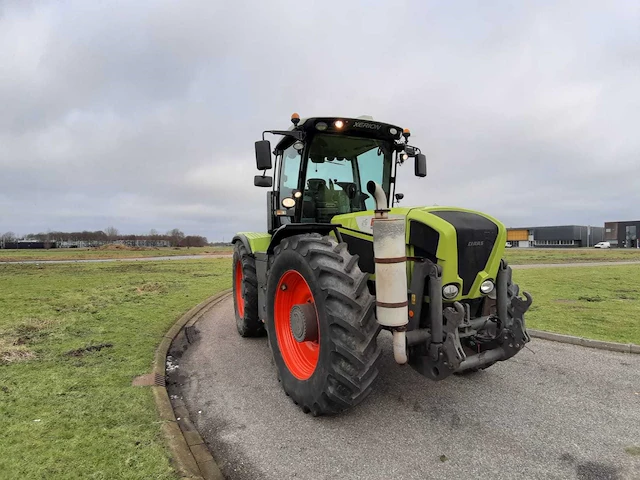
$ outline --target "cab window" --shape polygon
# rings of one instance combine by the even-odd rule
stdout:
[[[297,189],[300,169],[301,155],[292,145],[283,152],[279,183],[280,195],[280,200],[291,196],[293,191]]]
[[[382,185],[384,190],[389,194],[389,180],[391,161],[391,152],[385,142],[379,140],[341,135],[316,135],[310,146],[304,186],[302,222],[330,222],[332,217],[336,215],[367,210],[375,208],[374,201],[366,191],[367,182],[372,180]]]

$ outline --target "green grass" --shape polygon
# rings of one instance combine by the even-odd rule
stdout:
[[[532,248],[510,248],[505,250],[505,257],[511,265],[537,264],[573,263],[586,262],[609,262],[632,261],[640,261],[640,249],[606,249],[584,248],[574,249],[570,248],[562,249]]]
[[[0,265],[0,453],[0,477],[9,479],[176,479],[171,468],[150,388],[130,386],[134,377],[151,371],[154,352],[163,335],[182,314],[209,296],[231,286],[230,262],[227,258],[185,261],[99,264],[18,265]],[[85,347],[110,344],[100,350],[82,351]]]
[[[12,250],[0,249],[0,262],[5,261],[53,260],[73,260],[96,259],[125,258],[135,258],[154,257],[215,254],[232,253],[232,247],[226,247],[212,246],[210,247],[192,247],[188,248],[184,247],[176,248],[167,247],[159,248],[128,248],[118,249],[104,248],[68,249],[69,248],[44,250],[45,249],[23,250]]]
[[[528,327],[560,333],[609,341],[640,344],[640,268],[637,264],[616,266],[549,268],[514,270],[514,280],[525,290],[532,294],[534,302],[526,316]]]

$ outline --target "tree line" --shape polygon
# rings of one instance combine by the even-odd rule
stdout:
[[[70,243],[79,242],[102,244],[111,243],[127,243],[139,241],[160,242],[164,241],[173,247],[199,247],[208,245],[207,237],[195,235],[185,235],[181,230],[176,228],[168,231],[163,235],[153,228],[148,234],[137,235],[131,234],[122,234],[114,227],[110,226],[104,230],[71,232],[53,231],[42,233],[30,233],[20,238],[12,232],[7,232],[1,235],[0,238],[3,242],[14,242],[18,240],[31,240],[43,242],[66,242]]]

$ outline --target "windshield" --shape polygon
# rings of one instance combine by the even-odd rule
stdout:
[[[314,137],[310,146],[304,184],[304,196],[302,218],[302,222],[329,222],[334,215],[375,209],[375,202],[365,189],[368,181],[374,181],[381,185],[388,198],[390,191],[390,182],[392,159],[390,143],[383,140],[337,135],[321,134]]]

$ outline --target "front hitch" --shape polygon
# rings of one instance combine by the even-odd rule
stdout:
[[[530,339],[525,327],[524,314],[532,304],[532,298],[527,292],[523,292],[524,300],[519,297],[517,286],[512,284],[512,271],[505,261],[501,262],[496,281],[496,299],[497,315],[470,320],[470,310],[457,301],[443,310],[441,268],[428,260],[422,260],[415,263],[410,292],[411,301],[409,306],[410,320],[408,325],[407,342],[411,352],[409,362],[413,368],[423,375],[434,380],[441,380],[452,374],[474,369],[484,368],[498,361],[505,360],[519,352]],[[478,352],[472,355],[467,355],[462,345],[460,332],[468,339],[479,339],[478,333],[484,332],[487,324],[491,327],[486,330],[491,332],[490,339],[482,337],[482,342],[476,343]],[[425,290],[429,295],[429,328],[419,328],[419,321]]]

